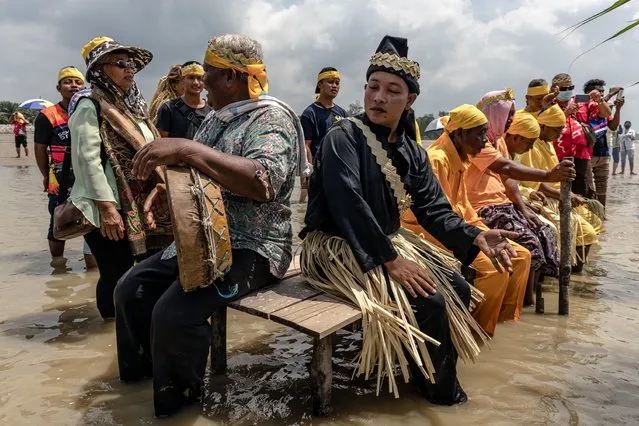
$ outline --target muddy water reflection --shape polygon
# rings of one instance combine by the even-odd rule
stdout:
[[[557,303],[553,283],[547,283],[545,316],[527,311],[521,322],[500,325],[495,339],[476,365],[460,365],[461,380],[473,401],[460,407],[430,407],[407,385],[401,389],[402,399],[374,395],[375,383],[352,379],[352,360],[357,351],[359,335],[341,332],[335,356],[334,417],[311,420],[307,367],[312,343],[305,335],[241,313],[230,312],[229,375],[207,379],[209,392],[202,407],[192,406],[176,418],[160,422],[152,418],[150,382],[125,387],[117,379],[113,325],[101,322],[94,303],[95,274],[83,272],[80,241],[73,241],[67,250],[68,270],[51,271],[44,237],[47,225],[46,196],[38,192],[40,181],[36,166],[16,168],[8,160],[0,159],[0,197],[4,202],[0,256],[0,424],[104,425],[305,424],[337,425],[348,424],[412,425],[435,424],[639,424],[639,297],[636,290],[639,279],[639,231],[639,179],[619,177],[612,179],[608,231],[594,255],[588,273],[574,279],[569,318],[555,315]],[[303,206],[293,206],[298,220],[303,216]],[[10,154],[12,145],[1,143],[1,152]]]

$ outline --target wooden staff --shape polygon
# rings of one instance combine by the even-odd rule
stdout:
[[[543,293],[543,287],[541,282],[540,281],[536,283],[535,282],[536,290],[535,312],[539,314],[543,314],[545,311]]]
[[[571,217],[572,206],[571,201],[571,196],[572,182],[566,181],[561,183],[559,208],[560,214],[560,257],[559,280],[559,305],[558,309],[559,315],[568,315],[569,311],[569,289],[572,261],[571,232],[572,234]],[[563,157],[568,160],[574,161],[573,157]]]

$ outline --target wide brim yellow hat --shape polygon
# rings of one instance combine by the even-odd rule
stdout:
[[[100,58],[107,54],[117,51],[123,51],[127,53],[136,66],[134,72],[138,72],[145,68],[153,59],[153,54],[149,51],[145,49],[137,47],[123,45],[108,37],[96,37],[87,43],[82,49],[82,55],[87,67],[87,78],[90,82],[90,72],[92,67],[98,62]]]

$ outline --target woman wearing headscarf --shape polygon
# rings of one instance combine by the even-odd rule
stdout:
[[[149,108],[149,117],[152,123],[156,123],[159,108],[166,102],[182,95],[184,90],[184,89],[180,83],[182,78],[181,65],[172,65],[169,70],[169,73],[161,78],[158,83]]]
[[[136,258],[142,258],[167,246],[172,240],[169,209],[159,204],[154,211],[155,223],[152,229],[143,214],[145,201],[163,179],[160,170],[145,180],[138,180],[131,172],[133,157],[139,148],[158,137],[158,133],[148,117],[146,103],[135,83],[134,75],[151,61],[153,55],[146,50],[121,44],[107,37],[96,37],[83,47],[82,54],[87,66],[86,77],[92,88],[75,94],[69,105],[69,126],[73,142],[71,149],[73,170],[76,178],[70,197],[71,201],[97,229],[85,235],[85,239],[96,259],[100,273],[96,289],[98,310],[104,319],[114,318],[113,292],[118,281],[133,264]]]

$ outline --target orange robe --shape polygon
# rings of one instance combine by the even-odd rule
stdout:
[[[517,257],[512,259],[513,267],[513,274],[497,272],[488,257],[481,252],[471,266],[478,272],[473,285],[484,293],[485,301],[473,312],[473,316],[487,333],[493,335],[498,321],[511,320],[519,320],[526,288],[531,259],[529,251],[515,243],[511,242],[517,252]],[[468,200],[466,189],[465,178],[468,165],[463,163],[448,135],[444,133],[437,142],[430,146],[427,151],[434,173],[438,179],[454,211],[464,218],[467,222],[485,230],[489,229],[480,219]],[[422,236],[440,247],[445,248],[420,226],[409,208],[402,217],[402,226]]]

